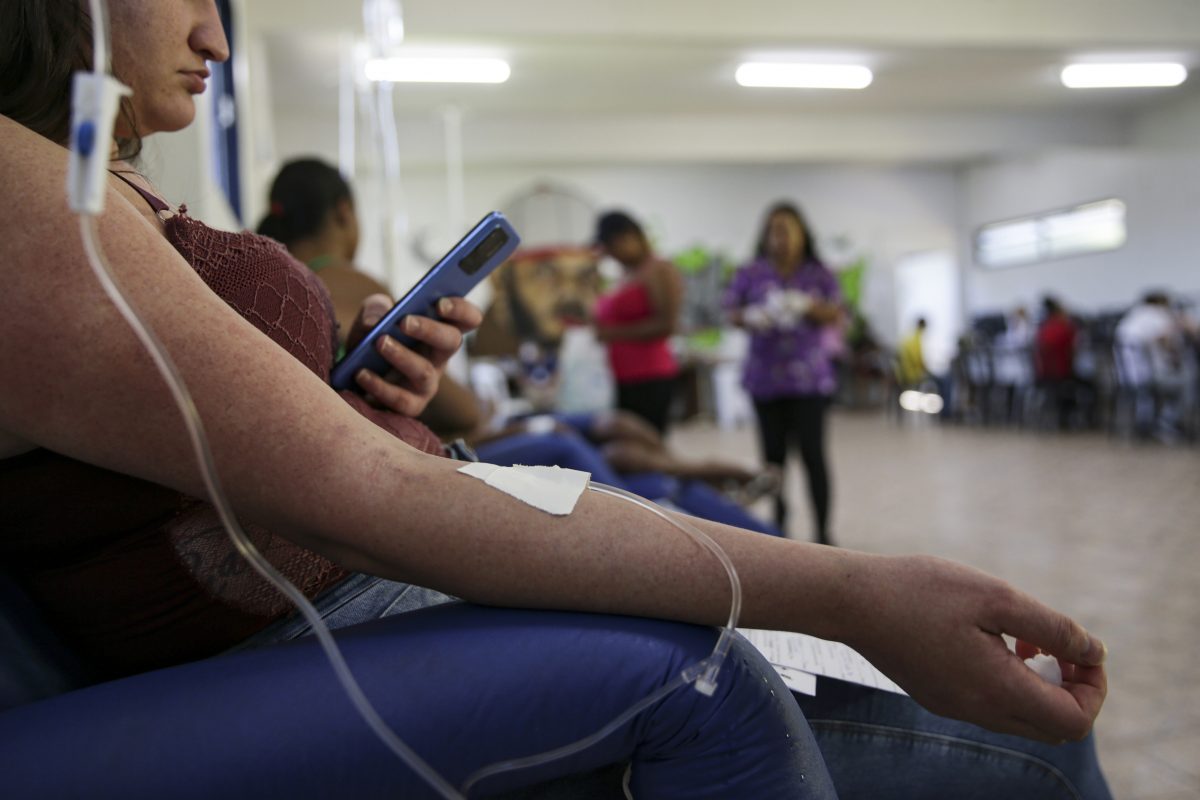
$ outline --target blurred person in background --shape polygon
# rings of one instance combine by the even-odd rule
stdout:
[[[354,265],[361,230],[351,186],[335,167],[317,158],[300,158],[285,163],[272,182],[269,194],[269,211],[256,228],[258,233],[281,242],[295,258],[312,270],[328,291],[333,304],[339,348],[344,350],[347,340],[358,341],[394,305],[389,288]],[[443,378],[434,396],[420,408],[409,404],[397,387],[384,381],[374,381],[367,399],[396,403],[430,427],[437,428],[448,419],[458,420],[476,405],[473,394],[463,384]]]
[[[1038,330],[1035,345],[1035,368],[1037,380],[1047,397],[1051,399],[1057,412],[1057,426],[1061,431],[1069,428],[1070,418],[1075,406],[1074,365],[1077,335],[1076,325],[1060,302],[1054,297],[1048,296],[1043,299],[1043,320]]]
[[[1145,294],[1141,300],[1126,313],[1118,324],[1116,333],[1119,340],[1149,346],[1156,346],[1166,349],[1173,348],[1178,330],[1178,323],[1171,309],[1169,297],[1163,292],[1152,291]]]
[[[922,317],[917,319],[914,328],[911,333],[902,340],[897,350],[897,377],[902,387],[915,387],[928,378],[930,374],[925,362],[923,352],[923,339],[927,326],[927,320]]]
[[[272,183],[269,195],[269,213],[258,223],[257,232],[283,243],[292,255],[311,269],[331,292],[341,338],[345,339],[365,299],[374,294],[389,295],[388,288],[353,265],[359,242],[360,228],[351,186],[334,166],[315,158],[303,158],[285,162]]]
[[[1127,373],[1132,373],[1140,383],[1144,380],[1153,389],[1155,405],[1145,413],[1139,408],[1137,423],[1140,431],[1171,443],[1180,437],[1183,409],[1191,400],[1195,371],[1187,345],[1187,335],[1183,318],[1172,308],[1168,295],[1161,291],[1151,291],[1121,319],[1115,331],[1118,357],[1124,360]]]
[[[669,345],[669,338],[677,331],[684,290],[682,278],[672,264],[656,256],[641,225],[625,212],[613,211],[601,216],[597,223],[596,242],[623,267],[623,278],[613,290],[601,296],[595,306],[593,322],[597,339],[606,345],[617,389],[617,407],[636,414],[648,422],[661,435],[666,434],[679,367]]]
[[[1140,303],[1128,311],[1118,324],[1116,331],[1117,341],[1123,344],[1144,347],[1150,358],[1156,381],[1169,381],[1179,371],[1184,344],[1184,329],[1180,319],[1172,309],[1169,298],[1164,292],[1154,291],[1146,294]]]
[[[744,368],[743,385],[754,400],[764,461],[783,471],[789,448],[797,447],[806,471],[816,541],[831,544],[829,529],[830,487],[825,451],[825,419],[830,400],[837,387],[831,350],[825,346],[825,328],[838,325],[842,319],[841,292],[835,276],[820,260],[812,233],[799,209],[790,203],[778,203],[768,211],[758,238],[754,260],[736,271],[723,300],[732,322],[750,332],[750,348]],[[776,499],[776,526],[786,531],[787,507],[781,490]]]
[[[948,418],[951,414],[951,394],[954,383],[950,374],[944,373],[940,375],[930,370],[924,355],[924,338],[928,328],[928,322],[923,316],[916,320],[913,331],[901,341],[898,347],[894,367],[896,381],[900,391],[913,390],[923,393],[935,394],[942,399],[941,409],[939,413]]]
[[[1031,349],[1036,333],[1031,323],[1027,309],[1023,306],[1019,306],[1005,318],[1005,331],[998,337],[994,354],[994,379],[997,386],[1001,388],[1005,417],[1009,423],[1019,423],[1025,412],[1026,391],[1035,379]]]
[[[1025,347],[1031,344],[1035,336],[1035,331],[1030,320],[1028,310],[1023,306],[1018,306],[1012,313],[1006,317],[1006,326],[1004,336],[1005,342],[1015,347]]]

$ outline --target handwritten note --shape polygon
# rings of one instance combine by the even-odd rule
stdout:
[[[905,692],[854,650],[843,644],[796,633],[750,629],[739,629],[740,633],[761,652],[793,690],[815,695],[815,677],[812,682],[812,692],[788,684],[789,678],[799,684],[803,683],[796,678],[797,673],[838,679],[869,687],[901,694]]]
[[[815,697],[817,688],[817,676],[813,674],[773,663],[773,667],[782,679],[784,683],[791,691]]]

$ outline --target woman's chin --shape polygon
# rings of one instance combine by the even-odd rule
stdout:
[[[195,121],[196,113],[194,102],[190,98],[177,109],[172,109],[172,113],[163,116],[154,127],[155,132],[165,133],[176,132],[187,128]]]
[[[173,105],[169,108],[156,109],[156,113],[151,114],[143,113],[135,113],[138,135],[143,138],[156,133],[170,133],[182,130],[190,126],[195,121],[196,111],[194,100],[190,96],[183,100]]]

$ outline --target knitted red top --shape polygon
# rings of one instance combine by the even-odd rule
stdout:
[[[0,567],[14,575],[27,589],[54,626],[100,678],[132,673],[208,656],[236,644],[292,610],[289,603],[251,569],[234,550],[210,505],[161,486],[103,469],[42,449],[0,462]],[[326,381],[336,348],[336,325],[330,298],[319,280],[275,241],[254,234],[216,231],[181,212],[165,221],[166,237],[202,278],[232,308]],[[321,556],[262,529],[248,525],[248,532],[266,557],[310,598],[344,578],[348,572]],[[356,410],[410,445],[429,453],[445,455],[436,435],[417,421],[370,407],[359,395],[341,394]]]

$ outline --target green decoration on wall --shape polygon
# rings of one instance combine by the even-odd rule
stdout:
[[[863,281],[867,265],[867,257],[862,257],[851,265],[835,272],[844,299],[848,307],[857,315],[861,302]]]
[[[673,260],[676,266],[684,273],[693,274],[699,273],[710,266],[714,259],[713,253],[701,246],[695,246],[676,255]]]

